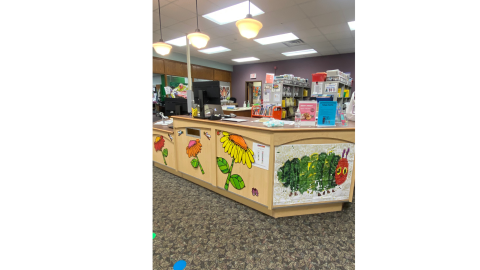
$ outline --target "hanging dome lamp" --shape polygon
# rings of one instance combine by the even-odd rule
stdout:
[[[187,37],[193,46],[199,49],[204,48],[207,44],[209,40],[210,39],[208,35],[201,33],[198,26],[198,0],[196,0],[196,6],[197,24],[197,28],[194,33],[191,33],[187,35]]]
[[[158,0],[159,15],[160,29],[160,33],[161,37],[159,41],[153,44],[153,48],[155,49],[156,53],[160,54],[160,55],[164,56],[170,53],[172,46],[164,42],[163,43],[162,32],[161,22],[160,5],[160,0]]]
[[[263,25],[260,21],[253,19],[253,18],[250,12],[250,0],[249,1],[249,12],[246,17],[245,19],[238,20],[236,23],[237,28],[238,28],[241,35],[246,38],[249,39],[256,37],[258,33],[263,26]]]

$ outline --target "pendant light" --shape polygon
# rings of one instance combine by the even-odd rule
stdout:
[[[209,40],[210,39],[208,35],[201,33],[198,26],[198,0],[196,0],[196,6],[197,24],[197,28],[194,33],[191,33],[187,35],[188,40],[189,39],[193,46],[199,49],[204,48],[207,44]]]
[[[163,43],[162,32],[161,22],[160,5],[160,0],[158,0],[159,15],[160,29],[160,33],[161,37],[159,41],[153,44],[153,47],[157,53],[163,56],[169,54],[172,48],[172,46],[164,42]]]
[[[249,12],[245,19],[242,19],[236,22],[236,25],[241,35],[246,38],[249,39],[256,37],[258,33],[263,26],[263,25],[260,21],[253,19],[251,14],[250,13],[250,0],[249,1]]]

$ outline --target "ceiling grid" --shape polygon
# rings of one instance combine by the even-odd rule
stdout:
[[[201,30],[211,38],[205,49],[222,46],[231,50],[213,54],[204,54],[195,48],[191,47],[191,55],[200,58],[231,65],[241,64],[231,60],[236,58],[255,57],[261,60],[255,62],[265,62],[355,52],[355,33],[349,29],[348,22],[355,20],[355,0],[251,0],[251,3],[261,9],[264,13],[253,17],[263,23],[263,27],[255,39],[288,33],[292,33],[304,41],[305,45],[289,47],[281,43],[262,45],[253,40],[249,40],[241,36],[234,22],[221,25],[201,16],[241,3],[246,0],[198,0],[199,24]],[[195,30],[196,26],[195,11],[195,0],[160,0],[162,19],[163,40],[167,41],[181,37]],[[160,36],[158,18],[158,7],[157,0],[153,0],[153,42],[157,42]],[[292,56],[286,56],[281,53],[306,49],[314,49],[318,53]],[[185,46],[174,46],[171,51],[184,54],[186,50]]]

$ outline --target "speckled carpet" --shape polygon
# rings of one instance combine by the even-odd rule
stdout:
[[[341,212],[328,213],[275,219],[188,181],[153,166],[153,232],[157,235],[153,242],[153,269],[158,270],[173,269],[173,264],[179,260],[184,260],[188,263],[185,270],[202,269],[226,269],[344,269],[353,270],[355,266],[355,202],[345,204]]]

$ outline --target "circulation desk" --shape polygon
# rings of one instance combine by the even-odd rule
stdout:
[[[352,201],[354,187],[355,125],[352,121],[345,127],[336,126],[327,128],[289,126],[269,128],[260,123],[251,122],[259,118],[239,117],[235,119],[244,119],[248,122],[215,121],[184,116],[171,116],[174,120],[173,129],[159,125],[153,125],[153,160],[155,166],[259,211],[276,218],[280,217],[341,211],[343,203]]]

